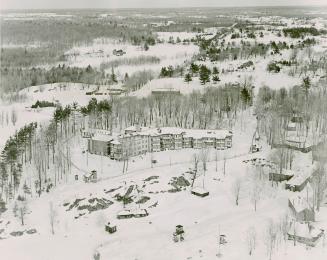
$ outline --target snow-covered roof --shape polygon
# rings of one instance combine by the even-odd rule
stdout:
[[[163,128],[159,128],[158,131],[159,132],[162,134],[177,134],[175,135],[179,134],[179,135],[185,132],[185,129],[180,128],[176,127],[161,127]]]
[[[142,127],[140,128],[136,126],[132,126],[125,128],[124,133],[120,135],[113,139],[111,143],[116,144],[120,144],[119,139],[123,139],[124,137],[139,136],[149,136],[172,135],[183,135],[184,138],[191,138],[196,139],[209,138],[224,139],[233,135],[231,131],[225,130],[216,130],[194,129],[187,129],[175,127],[163,127],[159,128],[149,127]]]
[[[311,225],[307,223],[293,222],[290,226],[288,233],[288,234],[310,239],[318,237],[322,230],[318,229]]]
[[[290,186],[295,186],[303,184],[310,176],[310,175],[311,174],[302,172],[292,178],[289,181],[288,180],[286,184]]]
[[[111,144],[117,145],[121,144],[118,140],[115,140],[111,141]]]
[[[162,92],[166,92],[171,93],[169,92],[179,93],[180,91],[180,90],[170,87],[168,88],[157,88],[152,90],[152,93],[156,93],[157,92],[161,93]]]
[[[126,128],[125,127],[125,131],[139,131],[139,130],[143,131],[148,129],[148,127],[142,127],[135,125],[131,125],[133,126],[130,126]]]
[[[302,143],[306,142],[306,137],[304,136],[300,136],[290,135],[286,137],[286,141],[291,142]]]
[[[194,187],[191,191],[198,194],[204,194],[208,193],[208,191],[201,187]]]
[[[296,128],[297,124],[298,123],[293,122],[289,122],[288,127],[291,128]]]
[[[92,140],[96,141],[100,141],[107,142],[112,141],[114,138],[112,136],[103,134],[97,134],[93,136],[92,139]]]
[[[135,209],[133,212],[134,215],[147,215],[148,214],[146,210],[144,209]]]
[[[281,174],[287,176],[292,176],[296,175],[296,172],[292,170],[283,168]],[[281,173],[279,171],[278,170],[277,174]]]
[[[88,172],[90,173],[86,173],[83,175],[85,178],[89,178],[93,176],[93,172]]]
[[[185,137],[191,137],[195,139],[206,138],[210,138],[223,139],[229,136],[233,136],[232,135],[228,130],[211,130],[193,129],[185,129]]]
[[[117,215],[122,216],[132,215],[133,213],[129,210],[123,210],[119,212],[118,211]]]

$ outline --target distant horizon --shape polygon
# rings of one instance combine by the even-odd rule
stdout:
[[[204,0],[198,3],[199,0],[178,0],[174,2],[171,0],[153,2],[149,0],[111,0],[107,2],[103,0],[93,0],[92,3],[85,1],[73,0],[66,2],[63,0],[58,0],[55,2],[47,2],[51,0],[36,0],[32,3],[28,0],[23,1],[21,0],[1,0],[0,11],[18,11],[41,10],[83,10],[87,9],[92,10],[115,10],[138,9],[175,9],[214,8],[261,8],[295,7],[310,7],[314,8],[321,7],[327,7],[327,3],[322,0],[290,0],[286,1],[282,0],[263,0],[256,2],[260,0],[250,0],[246,1],[236,0],[231,0],[226,4],[222,4],[221,1],[211,0]]]
[[[223,9],[234,8],[238,9],[243,8],[273,8],[284,7],[282,8],[295,7],[327,7],[327,4],[323,4],[319,5],[264,5],[246,6],[248,5],[242,6],[195,6],[189,7],[185,6],[173,7],[125,7],[109,8],[103,7],[104,8],[99,7],[97,8],[89,7],[74,7],[76,8],[70,7],[66,8],[62,7],[50,8],[8,8],[2,9],[0,6],[0,11],[33,11],[54,10],[130,10],[128,9],[132,10],[139,9],[137,10],[148,9],[204,9],[208,8]]]

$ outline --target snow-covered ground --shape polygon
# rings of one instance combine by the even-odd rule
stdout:
[[[271,150],[262,139],[263,151],[249,155],[249,149],[257,121],[249,109],[244,116],[242,131],[239,121],[233,130],[233,148],[223,151],[210,150],[206,173],[199,161],[199,174],[193,186],[203,188],[209,192],[209,196],[202,198],[192,195],[190,185],[177,189],[171,184],[175,178],[182,178],[190,183],[192,175],[186,171],[194,167],[193,158],[194,154],[200,154],[201,150],[191,149],[158,152],[130,158],[127,172],[123,173],[123,162],[115,161],[106,157],[85,153],[87,140],[77,137],[71,142],[71,153],[72,172],[66,181],[49,192],[37,197],[29,197],[24,227],[20,223],[19,218],[15,217],[11,208],[0,217],[0,259],[11,260],[63,260],[68,259],[89,260],[96,251],[101,254],[101,259],[164,259],[216,259],[219,249],[223,258],[229,260],[250,259],[259,260],[268,259],[266,230],[271,220],[277,224],[286,215],[288,198],[293,192],[284,190],[282,186],[276,187],[266,180],[260,181],[261,191],[256,212],[251,197],[256,169],[246,164],[244,160],[269,157]],[[69,55],[67,65],[82,67],[89,65],[99,68],[101,63],[127,58],[136,58],[142,56],[154,56],[159,58],[160,62],[156,64],[128,65],[119,65],[114,71],[119,75],[145,70],[160,71],[161,67],[182,65],[198,52],[198,47],[192,44],[157,44],[146,51],[139,47],[106,39],[96,39],[93,45],[76,47],[65,54]],[[77,83],[56,83],[26,88],[19,93],[27,98],[24,102],[11,104],[0,104],[0,112],[5,115],[5,122],[0,130],[0,151],[8,138],[21,127],[31,122],[47,122],[52,118],[53,108],[31,110],[30,106],[38,100],[56,102],[66,105],[76,102],[80,105],[84,105],[94,96],[85,94],[98,87]],[[255,69],[220,74],[220,83],[201,85],[197,76],[187,84],[183,78],[156,78],[131,95],[141,97],[149,95],[153,89],[174,88],[182,94],[188,94],[195,90],[202,90],[211,86],[217,87],[227,83],[241,82],[246,78],[251,78],[256,91],[263,85],[276,89],[284,87],[288,88],[301,83],[301,77],[288,75],[288,70],[283,68],[280,73],[270,73],[266,70],[268,62],[289,58],[291,51],[283,51],[281,56],[268,56],[264,59],[260,57],[253,59]],[[293,245],[293,241],[280,242],[272,254],[272,259],[325,260],[327,254],[324,238],[313,248],[307,248],[301,244]],[[117,200],[117,195],[124,195],[130,186],[134,186],[131,194],[133,201],[124,207],[129,210],[146,209],[150,215],[143,218],[117,219],[117,213],[124,209],[123,203]],[[296,26],[298,20],[278,17],[268,17],[258,18],[243,16],[237,18],[257,23],[276,22]],[[294,169],[308,169],[312,162],[311,153],[305,154],[294,152]],[[220,70],[237,67],[248,60],[213,62],[198,62],[211,68],[216,65]],[[246,240],[248,229],[252,227],[257,231],[256,246],[253,255],[249,256]],[[170,35],[176,40],[178,36],[182,41],[194,37],[195,33],[185,33],[159,32],[158,37],[168,42]],[[327,230],[327,208],[325,203],[317,214],[317,227]],[[183,224],[185,232],[185,241],[176,243],[172,239],[177,224]],[[83,183],[83,174],[97,169],[98,183]],[[110,203],[103,209],[93,211],[86,208],[93,205],[96,198]],[[233,186],[237,180],[241,180],[241,189],[238,207],[235,204]],[[257,38],[257,42],[267,43],[272,40],[279,41],[281,38],[270,32],[265,32],[265,38]],[[105,232],[105,224],[109,221],[117,226],[117,232],[112,234]],[[321,37],[319,44],[313,49],[322,53],[326,47],[326,38]],[[225,234],[227,242],[218,249],[218,234]],[[8,16],[7,19],[35,19],[35,14],[30,16]],[[112,55],[113,49],[122,49],[127,53],[120,57]],[[10,233],[16,231],[25,232],[22,236],[14,237]],[[54,218],[54,234],[52,234],[50,222],[51,214]],[[239,45],[240,39],[232,40],[228,34],[225,39]],[[13,110],[18,117],[14,125],[11,121]],[[144,203],[134,203],[143,197],[149,197]],[[324,21],[314,20],[321,29],[324,25]],[[55,17],[55,14],[44,14],[40,17]],[[53,205],[55,213],[50,214],[50,205]],[[32,229],[36,230],[36,234],[27,234]],[[289,44],[296,40],[286,39]],[[153,158],[158,162],[151,165]],[[215,32],[214,28],[210,28],[209,32]]]
[[[191,175],[185,172],[192,166],[191,155],[199,151],[184,150],[156,153],[155,157],[159,163],[168,160],[168,153],[173,160],[171,164],[151,167],[147,158],[135,158],[135,162],[130,164],[131,173],[123,174],[106,162],[111,160],[103,159],[105,167],[98,183],[93,184],[73,181],[37,198],[32,198],[28,206],[30,211],[26,218],[26,226],[20,227],[17,218],[11,217],[11,223],[1,222],[0,228],[6,226],[6,232],[0,235],[5,238],[11,230],[20,231],[36,228],[37,234],[25,234],[19,238],[9,237],[0,242],[1,253],[10,259],[42,260],[47,259],[90,259],[95,251],[101,252],[101,259],[153,259],[154,255],[156,259],[215,259],[218,251],[217,239],[219,233],[226,235],[227,243],[220,248],[223,257],[227,259],[250,259],[267,259],[265,247],[265,229],[270,220],[278,221],[285,214],[287,207],[287,192],[279,188],[272,188],[269,182],[265,185],[256,213],[249,198],[252,170],[242,160],[264,156],[265,152],[254,154],[246,154],[226,161],[226,176],[223,175],[223,161],[221,156],[216,167],[215,161],[209,162],[206,174],[199,176],[194,186],[202,186],[204,181],[206,190],[210,193],[208,197],[200,198],[190,194],[190,186],[175,193],[166,192],[173,187],[167,183],[173,178],[181,176],[190,181]],[[123,194],[130,185],[137,185],[143,191],[139,194],[134,190],[132,194],[136,200],[142,196],[147,196],[151,199],[140,206],[134,203],[126,204],[126,209],[146,208],[150,215],[144,218],[120,220],[115,218],[124,206],[113,197],[118,193]],[[320,242],[316,247],[309,250],[300,244],[294,247],[292,241],[287,241],[286,245],[281,244],[272,259],[306,259],[310,256],[323,260],[327,249]],[[114,203],[107,208],[90,213],[75,208],[68,211],[67,203],[72,204],[76,199],[89,198],[107,198]],[[257,247],[252,256],[248,255],[245,240],[248,228],[253,227],[257,230]],[[232,155],[247,150],[244,144],[250,141],[250,135],[239,135],[234,142],[234,146],[228,153]],[[233,181],[238,178],[243,178],[239,206],[235,205],[232,190]],[[174,243],[171,236],[177,224],[182,224],[186,233],[184,242]],[[49,211],[49,202],[53,203],[57,214],[55,224],[55,235],[51,234]],[[109,221],[117,226],[117,232],[113,234],[105,233],[104,226]],[[90,156],[88,160],[96,163],[99,168],[100,156]],[[319,226],[327,229],[327,220],[321,220]],[[7,219],[12,213],[7,211],[2,219]],[[175,164],[183,156],[185,163]],[[326,213],[327,209],[322,207],[321,214]],[[146,179],[152,176],[158,176],[150,181]],[[144,166],[143,171],[136,168]],[[25,247],[24,253],[20,248]],[[79,163],[85,160],[81,158]]]
[[[68,58],[66,65],[80,67],[85,67],[89,65],[99,68],[102,62],[103,63],[131,59],[135,59],[141,57],[156,57],[160,59],[160,63],[134,65],[122,64],[115,68],[115,73],[119,74],[123,76],[127,73],[130,75],[137,71],[150,70],[157,72],[159,72],[162,67],[171,65],[172,66],[182,65],[185,61],[189,59],[198,52],[198,47],[192,44],[187,45],[179,44],[170,44],[166,43],[149,46],[149,50],[146,51],[139,46],[135,46],[127,43],[123,43],[109,39],[96,39],[92,45],[88,46],[75,47],[67,52]],[[121,56],[115,56],[112,51],[120,49],[127,53]],[[111,67],[107,69],[110,74],[111,71]]]

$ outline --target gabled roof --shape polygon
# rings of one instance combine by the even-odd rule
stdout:
[[[287,180],[287,185],[291,186],[295,186],[303,184],[303,183],[312,175],[307,172],[307,173],[302,172],[296,175],[288,181]]]

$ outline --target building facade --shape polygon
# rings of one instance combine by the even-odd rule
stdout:
[[[197,149],[208,148],[212,148],[221,150],[231,148],[232,146],[232,132],[225,130],[211,130],[189,129],[185,129],[173,127],[153,128],[142,128],[131,126],[133,127],[126,128],[124,132],[117,136],[104,135],[100,136],[97,134],[91,136],[88,140],[88,151],[93,154],[106,155],[113,159],[119,160],[130,157],[141,155],[150,152],[157,152],[167,150],[177,150],[185,148],[192,148]]]

